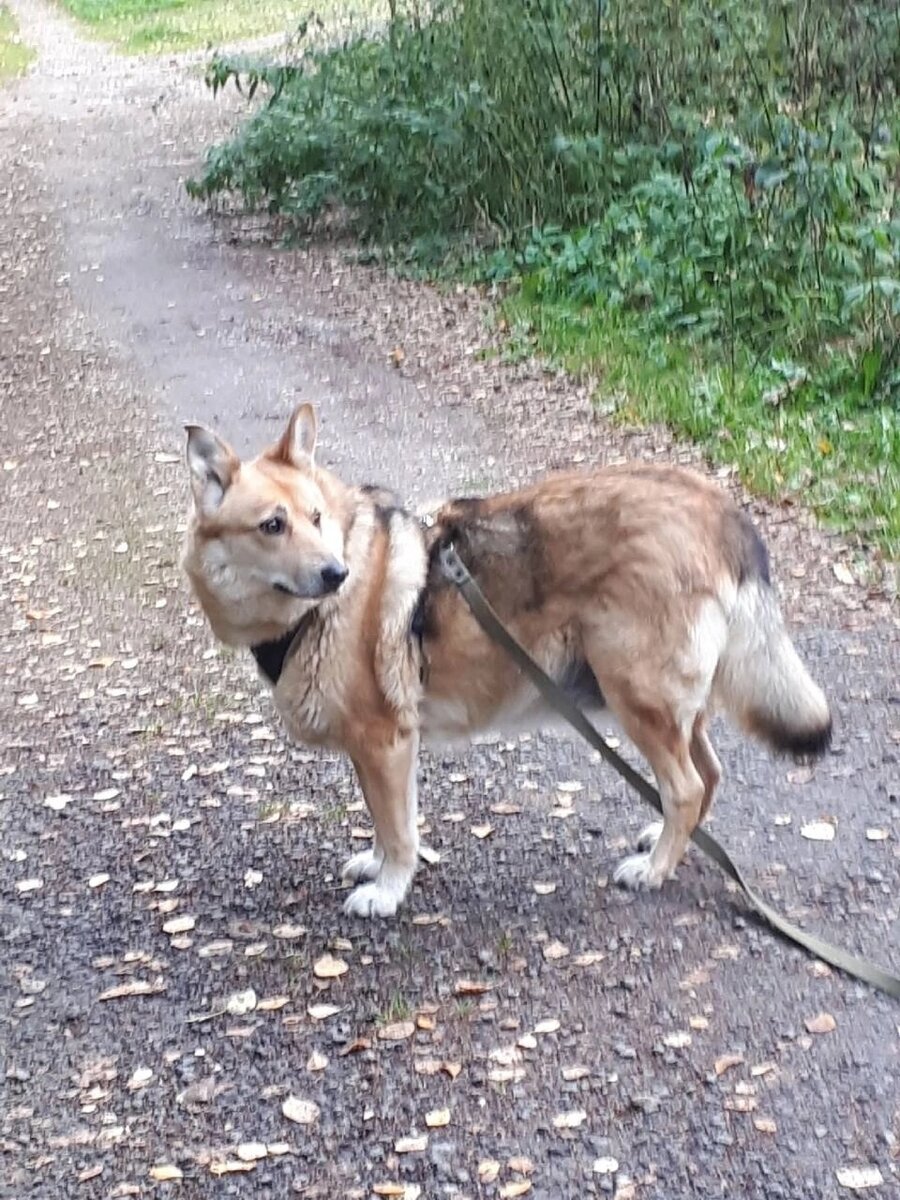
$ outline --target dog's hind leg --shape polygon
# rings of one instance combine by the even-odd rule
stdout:
[[[704,821],[710,812],[716,791],[722,776],[722,768],[706,730],[706,717],[701,713],[695,720],[690,747],[691,758],[703,781],[704,793],[701,805],[700,822]]]
[[[651,849],[628,857],[621,862],[614,873],[614,881],[631,888],[656,888],[673,875],[684,854],[689,838],[699,819],[704,792],[703,782],[690,757],[689,744],[668,714],[656,709],[651,722],[634,714],[617,714],[627,734],[649,762],[657,781],[664,811],[662,828]]]
[[[692,761],[703,782],[704,792],[700,811],[699,824],[705,820],[712,806],[715,794],[722,775],[721,765],[706,731],[706,716],[700,713],[695,720],[690,743],[690,753]],[[663,829],[663,821],[653,821],[642,831],[637,840],[637,850],[646,852],[653,849]]]
[[[366,857],[356,856],[345,866],[345,876],[371,880],[355,888],[345,903],[345,911],[353,916],[392,916],[404,898],[416,869],[418,851],[416,770],[419,738],[417,732],[397,734],[393,743],[366,747],[351,755],[375,828],[375,847]]]

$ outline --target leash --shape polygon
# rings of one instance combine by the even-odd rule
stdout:
[[[659,792],[608,744],[578,706],[534,660],[503,624],[462,561],[451,543],[440,550],[440,564],[445,577],[457,587],[482,630],[505,651],[546,700],[624,779],[657,813],[664,814]],[[755,912],[786,939],[802,947],[820,959],[900,1000],[900,977],[876,965],[836,947],[791,923],[769,905],[751,888],[726,850],[705,830],[698,825],[691,835],[693,842],[737,884]]]

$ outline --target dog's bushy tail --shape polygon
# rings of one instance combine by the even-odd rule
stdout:
[[[726,644],[718,665],[714,688],[727,712],[743,728],[779,751],[801,756],[815,756],[824,753],[831,741],[832,719],[826,698],[804,667],[788,635],[775,597],[767,581],[755,577],[740,585],[730,619]]]

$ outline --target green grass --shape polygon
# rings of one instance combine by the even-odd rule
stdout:
[[[806,380],[792,380],[786,364],[759,363],[737,350],[733,365],[726,349],[718,359],[710,345],[649,335],[637,319],[597,307],[580,311],[570,304],[530,299],[527,286],[506,301],[505,311],[512,332],[511,351],[534,349],[575,374],[589,373],[599,381],[595,403],[616,422],[635,424],[660,422],[699,445],[713,463],[736,466],[748,487],[776,499],[788,496],[814,510],[822,522],[874,545],[889,559],[900,558],[900,410],[896,403],[865,400],[858,367],[838,350]]]
[[[74,16],[90,27],[92,32],[127,53],[161,53],[227,43],[293,29],[308,12],[308,7],[296,0],[60,0],[64,7]]]
[[[17,22],[5,4],[0,3],[0,82],[22,74],[34,57],[34,52],[19,39]]]

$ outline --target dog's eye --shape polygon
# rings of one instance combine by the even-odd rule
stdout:
[[[319,529],[321,525],[321,514],[319,510],[313,510],[310,518],[312,523],[316,529]]]
[[[259,530],[266,535],[278,535],[284,532],[286,525],[285,519],[279,515],[275,515],[259,523]]]

